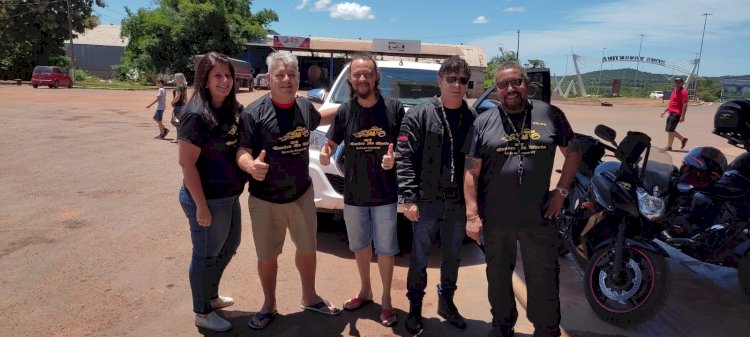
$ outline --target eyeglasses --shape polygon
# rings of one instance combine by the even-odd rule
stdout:
[[[374,78],[375,77],[375,73],[366,73],[362,72],[364,73],[354,73],[350,75],[355,79],[358,79],[363,76],[364,76],[366,80],[369,80]]]
[[[467,85],[469,81],[469,78],[465,77],[450,76],[446,76],[445,79],[445,81],[449,84],[453,84],[458,81],[462,85]]]
[[[503,90],[507,89],[508,85],[510,85],[514,88],[516,88],[520,86],[524,83],[524,79],[522,78],[516,78],[518,79],[514,79],[507,81],[498,81],[497,80],[496,85],[499,90]]]

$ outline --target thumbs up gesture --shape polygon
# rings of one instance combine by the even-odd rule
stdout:
[[[319,161],[321,165],[326,166],[330,164],[330,159],[332,151],[330,144],[329,144],[327,140],[321,149],[319,156]]]
[[[258,181],[263,181],[265,178],[268,171],[269,165],[265,161],[266,151],[262,150],[260,154],[253,160],[250,169],[250,173],[253,178]]]
[[[388,145],[388,149],[386,153],[383,157],[382,159],[381,166],[384,170],[389,170],[393,168],[395,163],[394,144],[392,143]]]

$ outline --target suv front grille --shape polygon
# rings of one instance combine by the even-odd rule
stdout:
[[[343,195],[344,189],[344,177],[339,176],[334,174],[326,173],[325,175],[329,182],[332,186],[336,192]]]

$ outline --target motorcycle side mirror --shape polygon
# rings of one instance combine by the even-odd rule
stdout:
[[[594,131],[597,136],[602,139],[611,143],[616,147],[618,146],[615,140],[617,135],[616,131],[613,129],[605,125],[600,124],[596,126]]]

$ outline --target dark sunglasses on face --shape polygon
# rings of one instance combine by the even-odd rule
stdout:
[[[524,83],[524,79],[522,78],[516,78],[518,79],[514,79],[507,81],[498,81],[497,80],[496,85],[498,89],[503,90],[507,88],[509,84],[510,85],[515,88],[520,86]]]
[[[454,84],[457,80],[462,85],[467,85],[469,81],[469,78],[465,77],[450,76],[446,76],[445,79],[445,81],[449,84]]]

